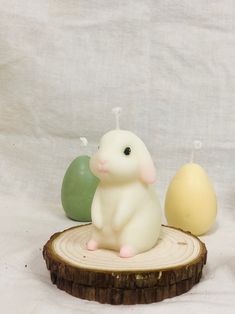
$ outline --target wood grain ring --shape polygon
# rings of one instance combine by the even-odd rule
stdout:
[[[155,302],[184,293],[200,280],[202,273],[202,268],[206,262],[207,252],[205,245],[198,238],[187,232],[167,226],[162,226],[161,236],[155,248],[149,251],[128,259],[123,259],[119,257],[117,252],[101,249],[93,252],[86,250],[86,244],[89,238],[93,226],[90,224],[71,228],[53,235],[43,248],[43,255],[51,275],[52,282],[59,288],[77,297],[90,300],[94,300],[103,303],[122,304],[150,303]]]

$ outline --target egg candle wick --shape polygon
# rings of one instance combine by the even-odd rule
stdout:
[[[194,163],[194,160],[195,150],[200,150],[202,147],[202,142],[198,140],[194,140],[196,141],[193,141],[193,146],[191,154],[191,158],[190,162],[193,163]]]
[[[121,107],[116,107],[112,109],[112,111],[115,115],[116,123],[116,129],[120,129],[120,116],[122,109]]]
[[[86,154],[87,156],[88,154],[88,150],[87,152],[88,145],[88,141],[86,137],[80,137],[80,144],[82,148],[82,149]]]

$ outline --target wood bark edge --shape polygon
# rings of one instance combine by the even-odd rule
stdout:
[[[83,299],[94,300],[102,303],[117,304],[125,304],[148,303],[155,302],[184,293],[190,289],[195,284],[199,282],[202,274],[202,270],[207,258],[207,251],[204,243],[200,241],[197,237],[188,232],[185,232],[199,241],[200,247],[200,252],[196,258],[187,264],[159,270],[144,271],[140,270],[136,271],[110,271],[87,269],[67,263],[56,254],[52,248],[53,242],[62,232],[58,232],[52,236],[43,249],[43,256],[46,262],[47,267],[51,274],[51,280],[59,288],[75,296]],[[83,225],[70,228],[81,228],[87,225]],[[168,227],[184,232],[183,230],[167,226]]]

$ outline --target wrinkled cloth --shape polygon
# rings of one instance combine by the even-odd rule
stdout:
[[[128,313],[234,313],[235,307],[235,92],[235,2],[231,0],[154,1],[138,0],[91,0],[50,0],[34,1],[0,0],[0,260],[0,313],[57,313],[119,313],[124,310]],[[208,250],[208,261],[200,283],[186,294],[156,304],[132,306],[113,306],[77,299],[59,290],[52,284],[42,256],[43,245],[53,233],[77,224],[65,217],[60,200],[61,183],[66,169],[72,160],[81,154],[90,154],[96,151],[100,136],[116,126],[111,109],[116,106],[122,106],[121,127],[132,131],[142,138],[151,153],[157,168],[157,178],[156,188],[163,207],[166,190],[171,179],[179,168],[190,160],[192,143],[195,139],[203,141],[203,148],[195,153],[195,161],[205,169],[212,181],[218,198],[218,213],[216,225],[209,233],[201,238],[206,243]],[[81,147],[79,136],[86,136],[90,144],[87,149]]]

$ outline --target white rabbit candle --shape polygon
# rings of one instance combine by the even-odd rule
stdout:
[[[94,175],[98,177],[100,181],[95,193],[92,204],[91,212],[93,227],[93,232],[87,246],[88,250],[95,250],[99,248],[104,248],[119,251],[120,257],[131,257],[137,254],[148,250],[155,246],[159,236],[161,225],[161,212],[158,198],[151,184],[155,183],[155,168],[151,156],[142,140],[129,131],[119,129],[119,116],[120,110],[116,109],[117,125],[117,129],[108,132],[101,138],[98,151],[90,158],[90,168]]]

